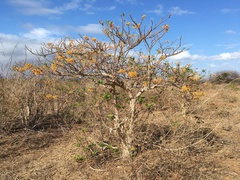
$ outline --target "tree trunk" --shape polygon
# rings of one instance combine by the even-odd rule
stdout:
[[[130,117],[126,118],[124,125],[124,132],[125,137],[123,142],[122,143],[122,157],[126,160],[130,160],[132,155],[132,149],[133,135],[134,123],[136,115],[136,98],[133,98],[133,96],[130,96],[131,98],[129,105],[130,107]]]
[[[126,114],[126,116],[124,119],[120,119],[119,115],[119,111],[117,107],[118,102],[117,101],[116,90],[114,85],[113,87],[113,91],[112,91],[114,102],[114,109],[115,113],[114,122],[114,133],[117,138],[120,138],[121,142],[121,154],[123,159],[129,161],[131,160],[132,154],[132,148],[133,136],[134,124],[136,116],[136,104],[137,98],[133,95],[132,91],[131,93],[130,91],[128,95],[130,100],[129,105],[129,110]]]

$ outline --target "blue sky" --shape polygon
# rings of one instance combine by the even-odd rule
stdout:
[[[33,58],[30,54],[26,54],[24,49],[25,45],[35,50],[40,48],[41,43],[53,41],[59,38],[67,36],[74,37],[78,37],[78,34],[91,36],[105,40],[98,20],[110,20],[120,24],[120,16],[123,12],[127,15],[131,15],[137,19],[141,19],[142,14],[147,14],[146,21],[152,20],[156,22],[162,18],[166,18],[170,12],[173,16],[166,22],[171,26],[166,38],[173,40],[182,36],[182,42],[187,46],[192,48],[170,59],[171,61],[192,64],[195,68],[204,69],[211,73],[222,70],[235,70],[240,71],[240,0],[140,0],[0,0],[0,64],[8,62],[10,58],[14,61],[20,61]]]

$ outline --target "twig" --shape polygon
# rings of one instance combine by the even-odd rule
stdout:
[[[196,145],[200,143],[208,137],[220,124],[219,122],[205,137],[196,142],[192,144],[181,148],[171,149],[162,147],[157,145],[152,145],[154,146],[167,151],[177,151],[186,149],[192,146]]]
[[[107,170],[99,169],[92,168],[90,165],[89,168],[95,171],[102,172],[103,172]]]

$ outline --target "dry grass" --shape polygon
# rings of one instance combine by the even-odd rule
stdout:
[[[162,99],[155,98],[153,107],[150,112],[144,106],[139,104],[138,108],[141,112],[138,123],[135,129],[135,138],[132,151],[133,157],[131,162],[123,162],[116,152],[99,147],[99,142],[104,141],[113,147],[118,146],[117,141],[102,123],[101,119],[106,118],[98,107],[88,108],[88,105],[97,103],[91,97],[103,96],[93,91],[81,96],[74,94],[66,99],[59,100],[58,104],[62,108],[60,112],[68,112],[68,116],[58,113],[59,119],[53,118],[50,124],[59,124],[54,128],[42,125],[35,129],[31,126],[24,126],[25,129],[17,131],[13,128],[6,131],[11,126],[5,124],[10,121],[2,119],[1,124],[2,132],[0,138],[0,160],[1,172],[0,179],[177,179],[238,179],[240,175],[240,140],[238,136],[240,132],[240,93],[238,85],[208,85],[204,87],[206,95],[197,103],[190,104],[182,111],[183,103],[172,94],[167,91],[161,95]],[[44,109],[43,117],[46,117],[51,106],[50,101],[42,101]],[[15,124],[17,113],[9,108],[13,105],[8,103],[8,111],[12,116],[11,124]],[[101,104],[102,110],[108,114],[111,108],[110,104]],[[85,102],[71,107],[67,104],[72,104],[76,98],[82,98],[80,102]],[[69,89],[57,91],[59,97],[63,97]],[[95,154],[91,154],[95,147],[99,152]],[[111,125],[110,120],[105,119],[107,125]],[[33,83],[29,81],[27,85],[32,87]],[[146,94],[146,101],[152,95]],[[10,92],[18,92],[17,87]],[[21,96],[20,100],[25,100],[26,96]],[[39,119],[38,124],[43,123],[43,119]],[[94,148],[90,149],[90,144],[95,144]],[[59,86],[55,83],[55,87],[63,87],[63,85]],[[53,94],[50,89],[45,91]],[[16,110],[21,108],[15,105]],[[70,87],[71,83],[65,87]],[[24,89],[28,91],[30,87]]]

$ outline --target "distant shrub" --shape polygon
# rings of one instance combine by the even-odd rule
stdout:
[[[240,83],[240,74],[236,71],[230,71],[224,70],[226,71],[220,71],[216,73],[213,75],[211,75],[210,80],[211,82],[216,83],[229,83],[234,81],[236,84],[236,82]]]

